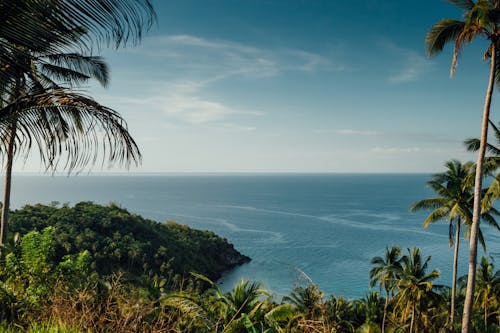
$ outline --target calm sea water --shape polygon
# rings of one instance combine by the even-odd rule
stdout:
[[[392,175],[330,174],[326,175],[238,175],[84,176],[14,176],[12,204],[14,208],[36,203],[93,201],[104,204],[115,202],[133,212],[158,221],[174,220],[198,229],[210,230],[228,239],[241,252],[251,257],[253,261],[226,274],[220,282],[223,289],[229,289],[234,283],[243,278],[260,281],[279,297],[288,294],[294,286],[305,281],[305,274],[327,294],[343,295],[349,298],[360,298],[368,291],[370,263],[372,256],[382,255],[386,246],[420,247],[425,255],[433,255],[429,268],[439,268],[442,274],[441,283],[447,284],[451,277],[452,250],[448,246],[448,223],[438,223],[423,231],[421,225],[426,213],[410,214],[408,208],[410,204],[433,194],[425,186],[429,175]],[[483,226],[489,254],[496,258],[500,268],[500,232]],[[462,240],[459,275],[467,272],[468,240]]]

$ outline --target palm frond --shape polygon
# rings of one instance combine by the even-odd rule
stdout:
[[[185,315],[190,317],[194,320],[198,320],[206,326],[206,328],[210,330],[214,325],[208,312],[201,306],[198,303],[194,297],[188,294],[184,293],[173,293],[163,296],[160,300],[161,304],[175,308],[181,311]]]
[[[494,217],[490,214],[482,214],[481,217],[482,221],[489,225],[490,226],[500,231],[500,226]]]
[[[435,209],[440,207],[446,204],[447,200],[444,198],[430,198],[428,199],[424,199],[413,204],[409,207],[410,212],[417,212],[421,210],[428,209]]]
[[[462,21],[450,19],[444,19],[434,25],[429,31],[426,36],[425,42],[427,55],[430,57],[434,56],[441,52],[446,44],[451,41],[456,39],[462,32],[466,24]]]
[[[452,4],[461,9],[466,10],[471,10],[474,6],[475,5],[473,1],[471,0],[445,0],[448,2]]]
[[[76,170],[95,165],[100,155],[102,155],[102,163],[108,161],[109,166],[115,164],[127,166],[140,163],[141,155],[136,143],[128,131],[126,123],[116,111],[101,105],[87,96],[63,90],[56,90],[33,96],[27,96],[0,110],[0,137],[5,137],[13,117],[18,127],[18,145],[29,143],[23,152],[27,153],[31,148],[31,143],[36,142],[43,162],[48,170],[56,170],[61,160],[66,160],[63,168],[70,172]]]
[[[55,9],[58,13],[66,22],[72,26],[83,26],[87,28],[91,34],[95,36],[99,42],[105,42],[109,44],[113,41],[116,47],[123,45],[130,41],[134,43],[138,42],[142,37],[144,29],[150,29],[156,19],[156,16],[152,4],[150,0],[66,0],[64,1],[58,1],[55,5]]]
[[[80,85],[88,82],[91,78],[91,77],[80,72],[54,65],[50,64],[42,64],[40,67],[41,72],[40,73],[45,75],[46,79],[46,87],[56,87],[59,85],[54,81],[48,78],[50,77],[53,78],[57,81],[62,82],[71,86],[76,85]],[[38,83],[42,80],[37,80]]]
[[[0,0],[0,70],[0,83],[12,82],[14,74],[24,65],[19,60],[19,55],[29,55],[33,53],[50,53],[73,50],[77,48],[81,50],[91,50],[94,46],[111,45],[117,47],[124,46],[129,42],[136,43],[141,40],[144,32],[150,29],[156,20],[156,15],[150,0],[16,0]],[[5,66],[9,66],[11,70],[6,70]]]
[[[106,87],[109,82],[109,69],[102,57],[91,56],[87,56],[77,53],[68,53],[64,54],[50,54],[45,57],[50,61],[51,65],[71,70],[96,79],[105,87]]]
[[[432,211],[427,217],[424,221],[422,227],[424,229],[428,227],[430,223],[436,222],[440,220],[445,220],[449,218],[450,211],[450,207],[446,206],[442,206]]]

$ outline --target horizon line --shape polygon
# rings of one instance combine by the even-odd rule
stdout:
[[[171,171],[149,172],[103,171],[93,172],[89,171],[83,172],[46,172],[24,171],[13,172],[13,176],[32,176],[53,177],[90,176],[199,176],[244,175],[393,175],[397,174],[402,175],[426,175],[435,173],[437,172],[425,171],[412,172],[400,171],[372,171],[368,172],[362,171],[357,172],[337,171]]]

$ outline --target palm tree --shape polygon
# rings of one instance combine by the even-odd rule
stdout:
[[[102,106],[91,99],[79,94],[71,93],[59,85],[58,80],[71,87],[95,77],[104,87],[108,81],[108,72],[106,64],[98,57],[86,56],[76,53],[53,53],[53,46],[49,43],[44,52],[30,53],[24,50],[16,55],[22,66],[18,66],[15,81],[0,88],[1,97],[6,106],[2,110],[4,115],[0,132],[1,142],[5,144],[6,158],[5,190],[2,209],[0,234],[2,243],[6,241],[9,213],[12,164],[16,152],[25,147],[25,153],[29,152],[33,139],[38,144],[40,155],[48,168],[56,169],[62,155],[69,157],[65,167],[70,171],[77,167],[81,167],[95,163],[101,145],[104,153],[108,152],[109,162],[123,162],[127,164],[132,161],[137,163],[141,158],[136,144],[127,131],[125,122],[116,112]],[[98,131],[104,129],[104,139],[100,143]]]
[[[493,133],[496,143],[496,145],[489,143],[486,144],[486,149],[489,155],[485,157],[484,168],[484,173],[488,175],[494,175],[497,170],[500,169],[500,129],[489,119],[489,123],[493,131]],[[492,180],[485,194],[482,199],[482,210],[485,211],[491,208],[494,201],[500,197],[500,174],[497,173]],[[474,152],[478,151],[480,144],[480,140],[476,138],[472,138],[464,141],[467,150]]]
[[[378,283],[381,291],[384,287],[386,297],[385,298],[382,326],[382,333],[384,333],[387,315],[387,311],[390,298],[390,293],[394,290],[396,278],[402,269],[400,256],[401,254],[401,249],[395,245],[390,248],[386,247],[385,253],[385,257],[375,257],[371,260],[371,264],[376,266],[370,270],[370,287],[373,288]]]
[[[0,78],[1,104],[0,121],[5,135],[2,139],[9,143],[4,147],[8,156],[13,156],[15,149],[15,141],[21,142],[26,139],[30,147],[32,137],[29,133],[29,127],[24,127],[24,138],[17,137],[15,133],[22,124],[18,123],[18,108],[12,108],[13,104],[20,104],[21,94],[25,105],[27,93],[23,91],[25,83],[21,77],[33,59],[33,55],[42,53],[54,55],[52,61],[65,63],[70,62],[75,63],[75,58],[68,54],[61,56],[67,50],[77,48],[89,50],[93,46],[115,43],[116,48],[130,41],[136,42],[141,39],[143,31],[150,28],[155,19],[155,14],[150,0],[119,0],[115,1],[89,0],[17,0],[13,2],[9,0],[0,0]],[[118,138],[105,133],[107,144],[111,147],[110,160],[120,160],[125,155],[135,161],[140,155],[134,142],[126,131],[126,124],[114,110],[108,120],[113,119],[116,133],[127,134],[127,139],[122,135]],[[37,86],[36,96],[42,96],[46,104],[42,106],[31,98],[29,102],[31,118],[34,110],[49,109],[56,111],[82,108],[84,101],[89,101],[93,110],[112,111],[108,108],[104,108],[85,96],[79,96],[76,102],[66,103],[68,99],[60,98],[55,102],[47,98],[47,91],[42,91]],[[56,72],[58,64],[45,64],[45,70],[60,77],[68,74],[74,80],[81,80],[84,70]],[[8,215],[10,181],[6,185],[2,217],[2,221],[7,221]],[[45,149],[54,148],[48,155],[61,150],[61,141],[49,142]],[[84,129],[81,125],[85,123],[80,120],[79,124],[71,130],[76,134],[80,130],[79,138],[83,138]],[[7,236],[7,223],[2,223],[0,234],[0,244]],[[69,164],[70,168],[80,162],[89,163],[88,155],[84,153],[85,158],[78,158]],[[90,136],[97,134],[95,123],[87,121]],[[32,126],[32,131],[40,130],[35,121],[25,122],[23,126]],[[128,148],[128,153],[121,155],[116,148],[121,145]],[[85,149],[78,149],[73,145],[67,154],[77,156],[76,152]],[[97,77],[99,72],[106,74],[102,65],[92,76]],[[8,95],[10,99],[5,100],[5,89],[10,86],[11,90]],[[53,128],[44,132],[54,134],[62,130]],[[110,124],[102,123],[102,116],[97,123],[109,129]],[[8,160],[6,176],[10,180],[10,165]],[[59,123],[64,124],[60,117],[45,118],[47,124],[47,119],[59,118]],[[39,148],[43,160],[43,147],[39,144]],[[70,128],[66,127],[64,137],[70,132]],[[44,140],[38,136],[39,143]]]
[[[230,321],[228,325],[242,315],[243,313],[251,317],[256,316],[264,303],[262,296],[268,296],[267,291],[263,289],[259,283],[255,282],[250,283],[248,280],[242,280],[234,286],[231,292],[226,293],[225,297],[223,297],[223,302],[226,304]]]
[[[453,327],[455,322],[455,311],[458,255],[461,229],[463,223],[466,227],[465,237],[470,235],[472,218],[473,194],[474,165],[471,161],[464,164],[456,160],[452,160],[445,163],[447,169],[445,172],[434,175],[432,180],[428,182],[428,186],[438,195],[434,198],[425,199],[415,203],[410,207],[410,211],[415,212],[424,209],[433,209],[423,223],[423,228],[427,228],[430,223],[434,223],[442,220],[447,220],[449,224],[449,245],[453,247],[453,231],[455,231],[455,245],[454,249],[452,283],[449,322],[449,326]],[[490,225],[500,230],[500,228],[493,215],[499,215],[499,213],[494,207],[490,206],[487,208],[483,208],[481,216],[483,220]],[[486,251],[486,246],[482,232],[480,227],[478,234],[478,239],[482,246],[484,251]],[[483,190],[482,198],[487,191]]]
[[[380,323],[380,318],[383,313],[382,309],[383,309],[382,299],[379,292],[370,291],[370,292],[360,299],[354,301],[355,309],[355,313],[359,314],[357,319],[361,321],[364,317],[364,322],[361,324],[365,324],[365,327],[372,327],[374,324],[377,331],[380,332],[381,330],[380,326],[376,323]]]
[[[205,276],[195,273],[190,273],[196,278],[207,283],[210,287],[203,299],[198,299],[185,292],[168,294],[163,296],[161,301],[164,305],[168,305],[178,309],[187,316],[192,317],[194,321],[201,319],[206,328],[211,332],[243,332],[252,327],[256,323],[260,323],[267,322],[269,326],[275,327],[279,326],[278,322],[289,319],[294,313],[293,309],[288,305],[276,306],[270,306],[268,300],[269,293],[261,287],[259,283],[251,283],[247,280],[243,280],[236,284],[230,293],[222,293],[216,284]],[[213,294],[213,298],[208,296],[209,293]],[[213,304],[206,304],[207,300]]]
[[[498,311],[500,304],[500,274],[495,274],[493,264],[489,262],[488,257],[482,257],[480,264],[477,271],[477,288],[475,298],[475,303],[483,309],[484,313],[484,332],[488,332],[488,317],[490,316],[489,309],[495,309]]]
[[[425,38],[428,56],[433,56],[441,52],[447,43],[453,41],[454,47],[451,69],[452,76],[455,71],[459,54],[465,45],[472,42],[477,37],[484,37],[490,42],[484,58],[490,58],[490,72],[483,113],[480,142],[476,167],[473,207],[473,214],[471,230],[468,281],[462,323],[462,332],[467,333],[471,331],[470,324],[474,290],[477,255],[477,244],[480,219],[481,196],[483,172],[483,163],[485,154],[488,129],[488,122],[493,89],[495,83],[500,77],[496,75],[500,68],[496,58],[499,54],[500,20],[500,0],[480,0],[476,1],[470,0],[447,0],[463,10],[463,21],[450,19],[441,20],[432,27]]]
[[[315,319],[322,315],[323,309],[323,293],[319,289],[317,285],[313,284],[306,287],[299,286],[294,288],[290,294],[290,296],[283,297],[283,301],[290,303],[297,308],[297,310],[305,315],[306,319]]]
[[[402,256],[402,269],[397,278],[397,288],[398,292],[395,296],[396,302],[395,308],[400,310],[402,323],[406,321],[409,314],[410,316],[410,322],[409,333],[413,332],[415,321],[418,325],[418,320],[417,316],[425,312],[425,302],[436,295],[432,290],[433,285],[432,281],[440,277],[439,271],[435,270],[427,274],[426,270],[431,257],[429,256],[423,262],[419,248],[415,248],[411,251],[408,247],[408,255]]]
[[[332,329],[331,331],[336,332],[347,332],[354,331],[356,322],[361,325],[362,319],[357,322],[358,317],[364,317],[365,314],[359,315],[356,311],[356,301],[348,300],[342,296],[337,297],[332,294],[329,299],[324,303],[325,320]]]
[[[428,186],[438,195],[434,198],[425,199],[415,203],[410,207],[410,211],[415,212],[424,209],[433,209],[433,211],[428,215],[423,224],[423,228],[427,228],[431,222],[432,223],[442,220],[448,220],[449,224],[449,246],[453,247],[453,231],[455,228],[455,242],[453,262],[451,301],[449,320],[450,327],[454,327],[457,271],[458,256],[461,224],[464,223],[469,226],[472,218],[471,209],[473,181],[472,174],[473,164],[470,162],[463,164],[457,160],[454,160],[446,162],[447,171],[434,175],[432,180],[428,182]]]

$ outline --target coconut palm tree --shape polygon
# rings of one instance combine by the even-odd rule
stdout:
[[[488,317],[492,314],[488,311],[491,309],[499,311],[500,303],[500,274],[495,274],[493,264],[489,262],[488,257],[482,257],[480,264],[477,270],[477,285],[475,299],[476,305],[482,308],[484,313],[484,332],[488,332]]]
[[[255,282],[250,283],[248,280],[242,280],[234,286],[231,292],[226,293],[222,300],[226,306],[229,321],[228,326],[234,325],[235,326],[240,326],[239,319],[241,319],[243,313],[250,318],[259,316],[261,308],[265,302],[264,296],[269,296],[267,291],[263,289],[259,283]]]
[[[472,218],[471,210],[473,182],[472,171],[473,167],[473,163],[469,162],[464,164],[457,160],[447,161],[445,165],[447,169],[445,172],[434,175],[432,180],[428,182],[428,186],[438,195],[434,198],[425,199],[415,203],[410,207],[410,211],[415,212],[424,209],[433,209],[423,223],[423,228],[427,228],[429,224],[443,220],[447,220],[449,224],[449,247],[453,246],[453,232],[455,229],[455,241],[453,263],[451,302],[449,317],[449,325],[453,328],[455,320],[455,307],[458,255],[461,224],[464,223],[470,226]]]
[[[3,119],[0,123],[0,141],[5,145],[6,159],[5,187],[0,230],[2,243],[6,241],[10,200],[12,164],[15,154],[24,148],[26,154],[30,150],[32,141],[38,143],[40,155],[47,168],[55,169],[62,156],[68,157],[65,167],[69,170],[95,163],[101,145],[110,162],[137,162],[141,159],[137,146],[131,137],[122,118],[115,112],[80,94],[71,93],[60,84],[73,87],[92,78],[97,79],[104,87],[108,81],[108,72],[106,64],[99,57],[85,56],[78,53],[53,52],[53,46],[49,43],[44,52],[28,53],[27,49],[16,54],[20,64],[17,69],[15,82],[0,87],[1,102],[7,106],[2,109]],[[98,132],[104,130],[104,138],[100,142]],[[33,121],[35,116],[37,121]]]
[[[371,264],[376,266],[370,270],[370,287],[372,288],[377,284],[379,284],[380,290],[385,289],[385,299],[383,317],[381,329],[383,333],[385,330],[385,326],[386,322],[388,305],[390,300],[390,294],[394,289],[396,282],[396,278],[402,269],[401,262],[402,258],[400,257],[401,253],[401,249],[396,246],[386,247],[385,253],[384,257],[375,257],[371,260]]]
[[[354,301],[355,308],[357,314],[360,314],[359,319],[365,318],[362,324],[366,327],[375,328],[379,333],[381,330],[380,326],[376,323],[380,323],[380,318],[383,314],[383,301],[381,297],[379,292],[370,291],[362,298]]]
[[[161,300],[162,304],[179,309],[183,314],[196,320],[202,319],[203,323],[210,332],[239,332],[256,331],[255,326],[258,322],[262,326],[265,321],[270,327],[279,327],[279,322],[289,320],[294,314],[294,310],[290,305],[274,306],[269,304],[268,299],[269,294],[266,290],[262,289],[259,283],[251,283],[247,280],[243,280],[236,284],[232,290],[227,293],[223,293],[214,282],[202,275],[194,273],[190,273],[196,278],[208,284],[210,288],[205,295],[204,299],[198,299],[187,293],[182,292],[164,295]]]
[[[9,0],[0,0],[0,79],[1,103],[0,121],[5,133],[12,133],[3,136],[4,142],[11,142],[5,146],[8,156],[12,156],[15,149],[15,141],[31,143],[28,127],[24,127],[24,138],[18,137],[14,134],[18,128],[18,112],[11,105],[27,101],[27,91],[23,91],[26,83],[21,77],[34,58],[33,55],[43,53],[52,55],[52,64],[45,63],[45,70],[56,76],[69,76],[73,80],[82,80],[83,69],[71,72],[67,69],[57,72],[59,64],[80,61],[69,55],[67,50],[89,50],[94,46],[114,43],[116,47],[126,44],[130,40],[135,43],[140,40],[144,30],[150,28],[155,19],[155,14],[150,0],[119,0],[113,1],[91,0],[17,0],[13,2]],[[50,105],[43,105],[46,111],[50,108],[54,111],[71,108],[73,111],[83,106],[84,101],[91,102],[93,110],[111,110],[107,108],[97,107],[94,101],[84,96],[80,96],[77,103],[66,103],[66,99],[60,98],[55,102],[45,98],[46,103],[50,101]],[[121,142],[129,147],[129,158],[131,153],[137,157],[138,149],[129,135],[125,141],[123,136],[115,140],[113,136],[106,135],[108,145],[116,148],[116,143]],[[124,135],[126,127],[122,119],[113,111],[114,117],[116,128]],[[4,197],[2,221],[6,221],[8,216],[9,197]],[[40,105],[31,98],[29,102],[31,117],[34,110],[41,110]],[[58,144],[46,140],[46,149],[55,148],[48,155],[58,151]],[[2,223],[0,242],[5,239],[7,223]],[[84,151],[73,146],[68,152],[74,156],[76,151]],[[90,128],[90,136],[98,132],[93,124]],[[102,65],[92,76],[97,77],[99,72],[104,73]],[[43,92],[37,86],[36,97],[48,92]],[[121,159],[124,155],[116,154],[111,160]],[[54,129],[45,131],[53,134],[62,131]],[[6,194],[10,195],[10,184],[6,184]],[[83,134],[81,123],[76,127]],[[5,95],[5,89],[10,86],[10,92]],[[43,159],[43,147],[39,145],[40,151]],[[34,121],[23,124],[33,126]],[[81,163],[85,158],[75,159]],[[7,162],[7,170],[11,168]],[[10,180],[10,170],[7,176]],[[39,136],[37,140],[42,140]]]
[[[455,244],[454,249],[452,283],[449,322],[449,326],[453,327],[455,322],[455,310],[458,256],[461,227],[463,223],[466,227],[465,236],[469,236],[471,231],[472,217],[473,196],[474,166],[472,162],[468,162],[464,164],[457,160],[452,160],[445,163],[447,169],[445,172],[434,175],[432,180],[428,182],[428,186],[436,193],[437,197],[425,199],[415,203],[410,207],[410,211],[414,212],[426,209],[433,209],[423,223],[423,228],[427,228],[429,224],[444,220],[449,222],[449,246],[453,247],[453,233],[455,233]],[[500,230],[500,228],[493,215],[499,215],[499,213],[494,207],[483,208],[481,216],[483,221]],[[486,246],[481,229],[478,230],[478,239],[482,246],[484,251],[486,251]],[[483,196],[487,191],[483,190]]]
[[[329,299],[324,303],[325,309],[325,318],[331,328],[333,332],[347,332],[354,331],[355,327],[355,322],[358,318],[356,310],[356,306],[355,301],[349,300],[342,296],[336,297],[335,295],[331,295]]]
[[[63,90],[58,90],[36,96],[27,96],[15,105],[10,105],[3,109],[18,107],[18,113],[15,117],[15,134],[8,143],[11,149],[7,152],[6,161],[6,185],[10,185],[10,178],[14,153],[24,151],[28,153],[32,144],[37,145],[41,156],[47,168],[55,169],[63,156],[69,157],[64,167],[69,170],[96,162],[99,154],[103,153],[103,163],[105,155],[113,163],[126,165],[140,161],[140,153],[135,142],[129,133],[125,122],[117,112],[99,104],[91,98],[81,94]],[[10,139],[11,127],[0,125],[1,140]],[[2,208],[6,212],[3,216],[3,221],[7,222],[8,203],[7,198]],[[7,233],[7,223],[0,229],[5,240]],[[4,195],[8,198],[10,190],[10,186],[6,186]]]
[[[482,211],[485,211],[492,207],[493,202],[500,197],[500,173],[495,174],[500,168],[500,129],[489,119],[489,124],[493,131],[493,135],[495,139],[495,144],[489,143],[486,144],[486,149],[489,155],[485,157],[484,168],[484,172],[488,175],[495,175],[488,187],[488,189],[482,199]],[[476,138],[472,138],[464,141],[465,146],[468,151],[477,152],[480,146],[480,140]]]
[[[488,128],[488,123],[492,94],[495,83],[499,81],[500,77],[496,75],[500,68],[497,59],[499,54],[500,20],[500,0],[447,0],[453,4],[463,10],[463,20],[445,19],[438,22],[431,28],[426,37],[427,55],[433,56],[441,52],[448,42],[454,42],[454,48],[451,69],[452,76],[455,71],[459,55],[466,44],[470,43],[477,37],[482,37],[488,40],[489,45],[485,53],[485,58],[490,60],[490,71],[487,91],[483,111],[483,116],[481,130],[480,144],[476,166],[476,171],[474,187],[473,220],[471,228],[468,284],[464,306],[462,325],[462,331],[467,333],[471,331],[470,325],[474,291],[477,255],[477,246],[480,218],[481,196],[483,172],[483,163],[485,154]]]
[[[397,292],[395,296],[395,308],[401,313],[401,322],[406,322],[409,314],[410,320],[409,332],[412,333],[414,329],[415,321],[418,325],[418,320],[417,316],[421,315],[426,310],[424,306],[427,300],[438,296],[432,290],[433,285],[432,281],[439,278],[440,274],[438,270],[434,270],[429,273],[426,272],[431,257],[429,255],[423,262],[420,250],[417,247],[412,250],[407,249],[408,255],[402,256],[402,269],[397,277]]]

